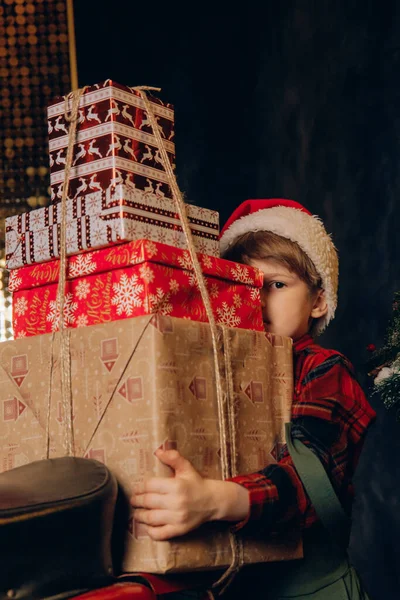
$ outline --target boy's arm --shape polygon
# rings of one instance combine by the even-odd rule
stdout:
[[[374,419],[375,413],[369,405],[361,388],[355,379],[350,363],[341,354],[333,352],[329,354],[309,356],[306,374],[296,385],[292,410],[292,435],[303,442],[317,455],[324,467],[345,509],[349,507],[352,497],[352,478],[367,428]],[[291,520],[294,516],[301,517],[306,526],[314,522],[317,518],[285,445],[282,450],[278,464],[271,465],[256,473],[235,477],[230,480],[244,486],[249,491],[250,509],[247,518],[237,524],[236,530],[245,526],[250,530],[267,532]]]
[[[245,526],[250,532],[267,533],[300,514],[307,526],[317,519],[285,445],[278,463],[256,473],[235,477],[227,481],[206,480],[176,451],[158,451],[157,456],[175,470],[175,476],[171,478],[154,478],[137,487],[131,501],[135,509],[134,518],[147,526],[149,535],[154,539],[163,540],[186,533],[207,521],[224,520],[236,522],[236,530]],[[309,357],[312,362],[305,377],[296,387],[292,411],[292,435],[307,444],[319,458],[324,466],[345,508],[351,498],[351,481],[367,428],[375,416],[353,374],[349,363],[338,353],[327,358]]]

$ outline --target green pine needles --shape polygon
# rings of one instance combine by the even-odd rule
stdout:
[[[387,377],[377,381],[375,378],[374,384],[374,388],[373,393],[377,394],[381,397],[386,408],[390,409],[400,403],[400,369],[399,371],[391,372]],[[382,369],[383,372],[386,369]]]
[[[369,362],[369,367],[370,375],[374,377],[374,385],[373,394],[378,394],[382,400],[387,409],[394,409],[396,406],[396,417],[400,422],[400,292],[396,292],[394,298],[392,306],[393,310],[393,314],[388,326],[386,338],[384,346],[374,352]]]

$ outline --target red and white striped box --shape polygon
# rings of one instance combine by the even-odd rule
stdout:
[[[172,197],[158,147],[143,100],[138,91],[131,87],[122,85],[109,79],[101,83],[87,87],[80,99],[76,138],[70,176],[70,196],[75,199],[85,193],[104,190],[110,185],[125,183],[139,189],[157,193],[167,197]],[[61,199],[64,182],[66,157],[69,139],[65,97],[58,97],[48,108],[48,118],[51,194],[52,201],[57,203]],[[174,131],[174,107],[149,94],[148,97],[153,111],[171,163],[174,167],[175,160]]]
[[[187,244],[175,202],[168,198],[164,198],[122,185],[115,188],[109,188],[104,192],[94,192],[67,201],[66,247],[67,255],[137,239],[146,239],[185,249]],[[60,237],[61,203],[6,218],[6,267],[11,270],[25,265],[45,262],[60,257]],[[213,256],[219,256],[219,216],[218,212],[188,204],[185,205],[196,251]]]

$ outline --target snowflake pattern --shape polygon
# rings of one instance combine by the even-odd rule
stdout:
[[[234,294],[233,299],[233,303],[236,308],[240,308],[242,305],[242,299],[240,295],[238,294]]]
[[[154,242],[150,241],[146,241],[146,252],[150,259],[151,258],[152,258],[158,254],[158,250],[156,245]]]
[[[216,283],[212,283],[209,289],[209,294],[211,298],[217,298],[219,295],[219,289],[217,284]]]
[[[210,218],[210,210],[203,207],[196,206],[197,218],[201,219],[206,220]]]
[[[248,267],[237,263],[231,270],[231,275],[233,280],[250,285],[254,285],[254,278],[250,275]]]
[[[205,254],[202,258],[202,263],[205,268],[212,268],[212,260],[210,256],[206,255]]]
[[[229,327],[236,327],[240,325],[241,319],[236,313],[236,307],[227,305],[227,302],[223,302],[221,308],[217,308],[218,322],[223,324]]]
[[[101,192],[99,193],[89,194],[86,198],[86,202],[82,212],[84,213],[82,214],[92,215],[97,214],[101,208]]]
[[[179,284],[175,279],[171,279],[169,282],[170,291],[172,294],[176,294],[179,290],[180,285]]]
[[[173,305],[169,302],[170,298],[170,293],[165,291],[161,288],[157,288],[156,293],[154,294],[148,294],[148,295],[145,301],[145,312],[150,313],[156,312],[163,315],[167,315],[171,313],[173,309]]]
[[[30,214],[30,227],[31,231],[36,230],[38,230],[44,228],[44,216],[42,211],[32,211]]]
[[[209,241],[207,240],[201,239],[197,239],[196,242],[197,251],[203,254],[207,254],[210,252]],[[219,247],[217,241],[217,249],[213,248],[214,253],[215,252],[219,252]]]
[[[186,251],[183,251],[181,256],[178,256],[178,261],[182,269],[191,271],[193,267],[192,262],[192,260],[189,251],[185,250]]]
[[[76,327],[84,327],[88,326],[88,316],[84,314],[80,314],[82,315],[77,316],[76,321]]]
[[[249,285],[253,285],[254,283],[253,279],[250,275],[247,267],[243,265],[239,264],[236,264],[234,268],[231,268],[231,273],[232,279]]]
[[[65,295],[63,317],[64,323],[64,327],[68,327],[68,325],[72,325],[75,321],[75,317],[74,313],[77,309],[78,306],[77,303],[72,301],[73,296],[70,292]],[[52,323],[52,332],[59,330],[60,314],[60,309],[59,302],[56,300],[49,302],[49,312],[46,318],[46,320]]]
[[[90,283],[85,279],[81,279],[77,284],[75,289],[75,293],[78,299],[80,300],[85,299],[88,295],[90,291]]]
[[[72,224],[69,224],[69,227],[67,224],[66,237],[66,243],[67,251],[72,251],[76,248],[78,247],[77,237],[76,232],[73,228]]]
[[[9,291],[14,291],[18,289],[22,284],[22,278],[18,277],[18,276],[15,270],[11,270],[10,273],[9,278],[9,282],[8,287]]]
[[[261,299],[260,293],[260,289],[258,288],[251,287],[250,290],[250,296],[252,301],[257,302],[259,303]]]
[[[120,282],[113,284],[113,289],[115,293],[111,300],[112,304],[117,306],[116,312],[119,316],[124,313],[128,316],[132,315],[134,311],[134,307],[141,307],[143,302],[140,296],[143,292],[144,288],[143,284],[138,283],[138,276],[135,274],[129,277],[124,273],[121,277]]]
[[[155,276],[152,268],[145,264],[144,263],[139,269],[140,275],[143,281],[148,284],[149,283],[153,282]]]
[[[75,257],[73,261],[70,262],[69,267],[69,277],[80,277],[86,275],[95,271],[97,267],[96,263],[93,259],[93,253],[87,253],[85,254],[80,254]]]
[[[154,232],[151,226],[146,225],[144,226],[143,227],[141,236],[144,240],[145,239],[151,238],[154,234]],[[136,222],[135,224],[135,229],[136,227]],[[150,243],[149,241],[148,243]]]
[[[35,236],[34,241],[34,258],[35,262],[41,262],[46,260],[50,258],[51,254],[49,248],[49,240],[38,237],[40,236]]]
[[[166,244],[168,240],[168,232],[165,230],[160,228],[157,232],[157,240],[159,243]]]
[[[137,236],[138,230],[136,222],[126,219],[124,219],[122,225],[120,226],[122,231],[121,236],[122,239],[132,240],[136,238]],[[119,223],[117,223],[117,227],[119,227]]]
[[[97,224],[92,221],[90,225],[90,238],[92,242],[91,246],[99,246],[103,245],[107,243],[107,232],[104,226],[104,221]]]
[[[191,257],[189,251],[183,251],[182,256],[178,256],[178,261],[182,269],[186,271],[186,274],[189,278],[189,285],[193,287],[197,286],[197,278],[195,273],[193,270],[193,265]]]
[[[181,247],[181,233],[177,231],[176,231],[171,234],[170,242],[172,246],[177,247]]]
[[[15,313],[19,316],[24,315],[26,311],[28,308],[28,303],[25,297],[21,297],[16,300],[16,301],[14,305],[14,309]]]

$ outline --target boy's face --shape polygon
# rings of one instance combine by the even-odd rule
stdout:
[[[306,283],[295,273],[289,270],[281,263],[272,259],[251,259],[250,265],[259,269],[264,273],[264,285],[261,291],[261,298],[264,326],[267,332],[290,337],[295,341],[310,330],[311,318],[318,318],[327,313],[327,306],[322,290],[312,294]]]

